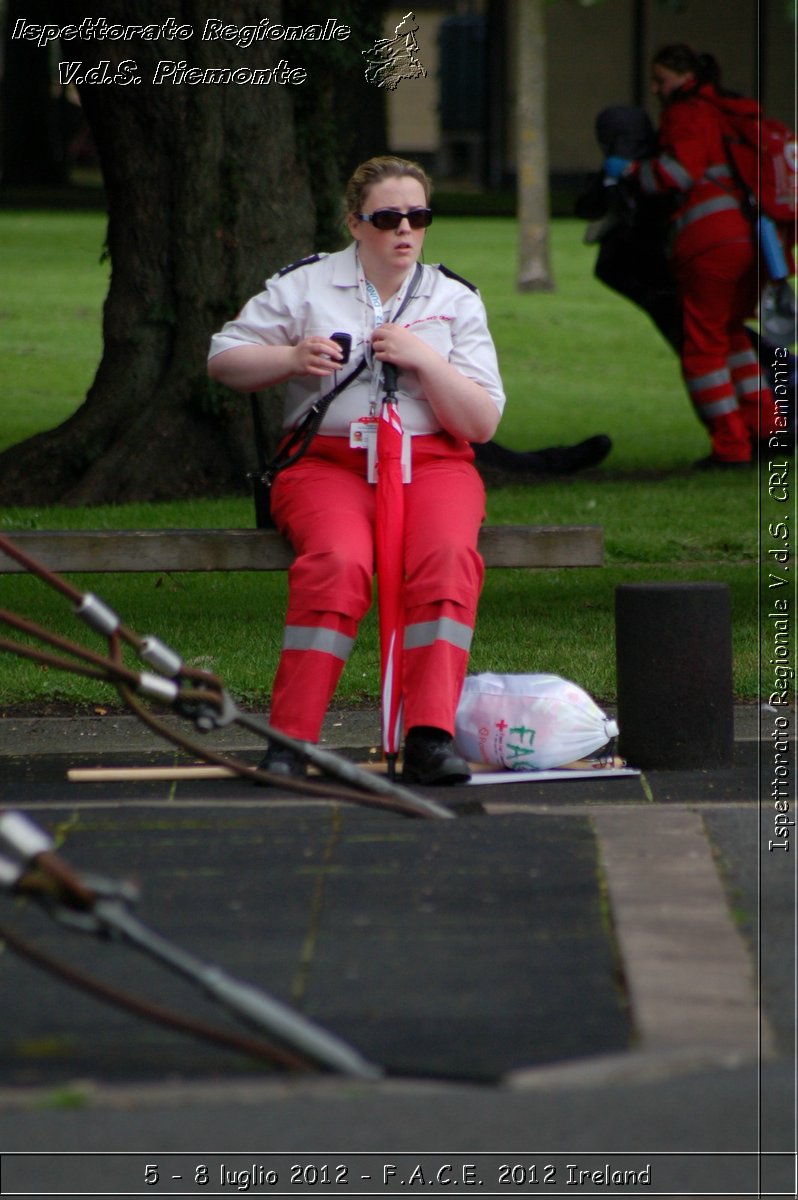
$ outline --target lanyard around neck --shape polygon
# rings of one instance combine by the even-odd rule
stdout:
[[[375,328],[379,328],[385,321],[396,320],[403,311],[414,293],[419,281],[423,269],[417,261],[412,277],[408,274],[405,278],[396,296],[394,305],[401,295],[403,289],[410,282],[396,312],[386,317],[383,304],[375,286],[363,273],[363,278],[365,289],[375,315]]]
[[[386,320],[383,306],[377,290],[370,280],[364,278],[365,287],[367,295],[374,311],[375,319],[375,328],[379,328]]]

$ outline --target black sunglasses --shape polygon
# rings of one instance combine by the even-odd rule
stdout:
[[[394,209],[380,209],[370,214],[358,213],[357,215],[360,220],[371,222],[375,229],[383,231],[396,230],[405,217],[412,229],[419,229],[428,227],[432,221],[432,210],[428,208],[416,208],[404,213]]]

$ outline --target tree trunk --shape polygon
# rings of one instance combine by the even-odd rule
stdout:
[[[111,73],[133,59],[141,84],[82,83],[80,95],[99,152],[109,206],[107,248],[113,270],[103,318],[104,354],[83,406],[57,429],[38,435],[0,455],[0,504],[93,504],[220,494],[246,488],[245,473],[255,465],[248,400],[210,382],[205,371],[209,338],[274,271],[313,249],[317,212],[340,187],[335,161],[314,142],[312,114],[315,102],[331,105],[330,96],[316,90],[311,70],[305,84],[152,84],[158,62],[168,59],[201,68],[273,68],[284,58],[291,68],[305,67],[330,44],[263,40],[243,48],[230,41],[202,41],[199,35],[207,19],[220,16],[214,0],[183,0],[176,22],[194,27],[191,39],[148,42],[78,40],[62,43],[62,56],[87,68],[109,61]],[[166,18],[161,0],[141,0],[133,8],[122,0],[106,0],[102,11],[110,24],[163,24]],[[224,22],[256,25],[263,18],[280,23],[280,2],[241,0],[224,8]],[[60,23],[78,23],[98,10],[70,0],[58,6]],[[316,19],[318,4],[290,5],[290,23],[308,24]],[[301,105],[312,128],[298,144],[295,111],[302,88]],[[357,47],[349,48],[349,61],[361,58]]]
[[[516,7],[518,43],[518,179],[519,259],[517,285],[520,291],[553,290],[554,285],[550,269],[548,248],[549,202],[546,103],[546,52],[544,0],[521,0]]]

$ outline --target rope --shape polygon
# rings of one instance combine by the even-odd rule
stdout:
[[[103,1001],[151,1022],[242,1053],[255,1058],[265,1059],[286,1070],[304,1072],[313,1071],[314,1065],[309,1059],[265,1041],[213,1026],[112,986],[49,954],[25,941],[5,926],[0,925],[0,937],[16,954],[63,981]]]
[[[0,610],[0,622],[71,657],[67,658],[6,638],[0,638],[0,648],[43,665],[112,684],[128,708],[155,733],[192,755],[230,770],[242,778],[306,795],[355,803],[428,819],[451,819],[454,812],[379,776],[373,776],[336,755],[290,737],[236,709],[218,676],[186,666],[180,656],[154,638],[143,638],[122,623],[118,616],[92,593],[83,593],[0,534],[0,549],[20,563],[23,567],[73,602],[74,613],[108,641],[107,657],[5,609]],[[269,740],[288,746],[325,773],[349,786],[269,773],[230,756],[212,750],[163,723],[139,700],[139,693],[164,704],[203,731],[236,722]],[[140,658],[154,666],[154,672],[133,670],[122,661],[122,642],[131,647]]]
[[[23,814],[0,810],[0,844],[11,851],[13,859],[1,858],[4,890],[38,901],[56,921],[76,931],[127,943],[193,983],[224,1008],[277,1040],[279,1046],[213,1027],[111,986],[45,953],[2,926],[0,935],[12,949],[63,980],[146,1019],[274,1061],[291,1070],[325,1069],[359,1078],[378,1078],[383,1070],[345,1042],[260,989],[235,979],[215,964],[205,962],[144,925],[129,909],[137,896],[127,883],[90,876],[83,878],[53,850],[51,839]]]

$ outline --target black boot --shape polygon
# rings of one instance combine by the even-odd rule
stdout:
[[[416,726],[408,731],[405,743],[402,781],[407,784],[424,785],[447,785],[467,782],[471,777],[469,766],[456,749],[452,737],[445,731],[434,727]]]
[[[718,458],[713,454],[709,455],[693,462],[693,469],[701,472],[714,471],[750,471],[754,465],[752,461],[728,461]]]
[[[270,744],[267,752],[258,765],[258,769],[277,775],[290,776],[304,779],[307,773],[307,760],[298,752],[293,749],[274,742]]]

